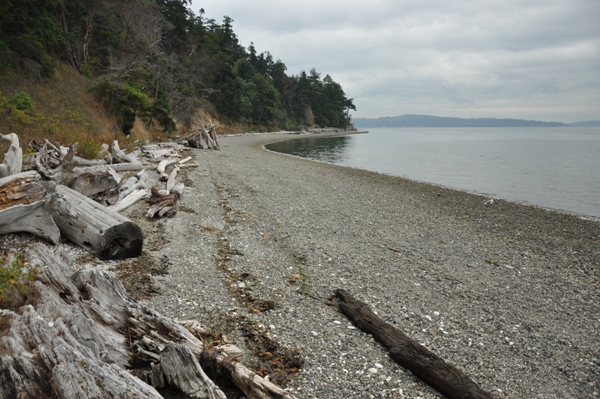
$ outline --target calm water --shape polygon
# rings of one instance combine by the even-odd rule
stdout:
[[[600,219],[600,128],[595,127],[539,128],[399,128],[371,129],[369,134],[354,135],[339,137],[309,137],[272,144],[266,147],[272,150],[328,162],[395,175],[518,202],[532,204]]]

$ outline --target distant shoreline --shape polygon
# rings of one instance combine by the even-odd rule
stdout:
[[[560,122],[546,122],[520,119],[476,118],[469,118],[441,117],[426,115],[416,115],[408,114],[399,116],[374,118],[357,118],[353,119],[354,126],[358,128],[408,127],[567,127],[571,125]]]

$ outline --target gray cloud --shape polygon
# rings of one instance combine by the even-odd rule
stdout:
[[[192,10],[205,9],[206,17],[220,21],[225,14],[233,18],[235,31],[244,47],[253,42],[259,52],[268,51],[287,65],[288,73],[295,74],[315,68],[342,84],[348,96],[354,98],[358,109],[354,117],[372,117],[413,113],[465,117],[509,117],[570,122],[600,118],[600,23],[600,2],[593,0],[492,0],[484,1],[446,0],[370,0],[272,1],[194,0]]]

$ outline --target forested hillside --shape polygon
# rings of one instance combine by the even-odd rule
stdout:
[[[26,125],[34,126],[53,118],[41,116],[44,109],[62,113],[71,101],[82,102],[69,97],[68,91],[84,86],[92,102],[103,108],[106,117],[113,118],[119,130],[127,135],[139,120],[147,127],[169,132],[190,128],[195,114],[199,110],[228,123],[236,123],[253,130],[295,129],[311,125],[345,127],[349,122],[349,111],[355,108],[351,99],[347,98],[341,86],[328,75],[323,76],[315,70],[289,75],[285,63],[266,52],[258,54],[253,45],[243,48],[234,31],[232,18],[225,16],[222,22],[205,18],[203,10],[197,16],[189,9],[189,0],[3,0],[0,5],[0,129],[6,133]],[[56,80],[63,85],[62,92],[67,92],[63,108],[51,105],[55,99]],[[85,112],[77,111],[66,118],[86,120]],[[36,83],[47,90],[36,90]],[[83,77],[73,80],[70,74]]]

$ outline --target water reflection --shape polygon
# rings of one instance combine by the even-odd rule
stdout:
[[[274,151],[298,156],[330,163],[342,163],[347,160],[351,145],[351,137],[347,136],[340,136],[338,137],[309,137],[298,139],[284,141],[270,144],[265,147],[268,149]]]

